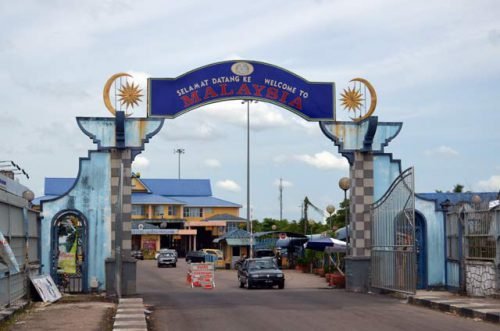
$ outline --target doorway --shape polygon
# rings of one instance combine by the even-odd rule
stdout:
[[[426,226],[424,217],[420,213],[416,212],[415,215],[415,244],[416,252],[417,274],[417,289],[423,289],[427,288],[427,262],[426,239]]]
[[[60,290],[67,293],[79,293],[88,291],[87,278],[87,223],[85,218],[79,211],[61,211],[54,219],[52,227],[51,268],[51,275]]]

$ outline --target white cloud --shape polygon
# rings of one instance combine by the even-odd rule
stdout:
[[[170,121],[166,128],[166,132],[165,136],[168,141],[193,140],[198,141],[200,140],[205,141],[217,139],[223,135],[220,132],[216,130],[213,124],[206,122],[193,122],[181,123],[177,124],[177,122]]]
[[[449,158],[458,156],[459,154],[458,152],[450,147],[442,145],[436,148],[424,151],[427,156],[435,156]]]
[[[148,168],[150,164],[150,162],[146,157],[139,155],[137,156],[136,156],[132,164],[132,166],[134,170],[139,171],[144,170]]]
[[[207,119],[214,119],[219,123],[224,122],[241,127],[247,128],[247,106],[240,102],[230,101],[204,106],[203,109]],[[286,127],[290,122],[283,116],[282,109],[263,102],[250,105],[250,126],[251,130],[258,131],[280,127]]]
[[[135,83],[139,85],[139,86],[142,90],[142,91],[144,95],[147,90],[147,79],[152,76],[151,75],[151,74],[145,72],[135,71],[128,71],[126,72],[132,76],[131,80]]]
[[[494,192],[500,190],[500,175],[494,175],[489,178],[489,179],[481,181],[478,182],[478,188],[481,190],[488,191],[492,191]]]
[[[286,188],[286,187],[290,187],[293,186],[293,183],[289,181],[284,180],[283,179],[281,183],[282,185],[282,186]],[[280,184],[280,180],[278,179],[276,179],[273,184],[275,186],[279,186]]]
[[[219,160],[215,159],[206,159],[205,161],[204,159],[204,164],[208,167],[213,168],[217,168],[221,167],[221,164]]]
[[[241,187],[235,182],[232,180],[227,179],[225,180],[219,181],[216,183],[216,187],[221,189],[233,192],[237,192],[241,191]]]
[[[322,151],[311,156],[307,154],[295,155],[294,157],[298,160],[313,166],[320,169],[334,169],[343,170],[348,168],[348,162],[342,157],[333,155],[333,154],[327,151]]]

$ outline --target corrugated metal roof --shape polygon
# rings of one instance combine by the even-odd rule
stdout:
[[[59,196],[46,195],[45,196],[39,197],[34,199],[32,202],[33,205],[40,205],[41,202],[44,201],[52,199],[57,197]]]
[[[132,204],[183,204],[189,207],[230,207],[241,208],[241,205],[213,197],[212,194],[210,180],[206,179],[140,179],[151,191],[151,194],[142,192],[132,192]],[[74,185],[75,178],[45,178],[45,196],[34,200],[39,204],[42,199],[48,199],[63,195]]]
[[[184,203],[174,199],[155,194],[143,193],[132,193],[132,204],[171,204],[183,205]]]
[[[210,196],[197,197],[175,196],[170,197],[179,201],[184,202],[186,207],[234,207],[241,208],[241,205],[220,199]]]
[[[44,189],[44,194],[48,196],[50,195],[55,196],[59,196],[67,192],[73,185],[75,181],[75,178],[45,178]]]
[[[210,180],[208,179],[138,179],[150,189],[152,193],[165,196],[211,196],[212,194]],[[63,194],[70,189],[75,181],[75,178],[45,178],[45,184],[44,191],[45,195],[54,195],[58,196]]]
[[[246,221],[246,219],[242,218],[241,217],[228,214],[219,214],[212,216],[205,219],[205,221],[217,221],[221,220],[226,221]]]
[[[212,194],[210,180],[208,179],[144,179],[140,179],[153,193],[166,196],[211,196]]]

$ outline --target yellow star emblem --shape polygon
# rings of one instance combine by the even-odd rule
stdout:
[[[143,91],[139,88],[139,86],[134,84],[134,83],[131,84],[127,81],[125,84],[120,87],[118,96],[120,97],[119,102],[120,100],[121,105],[125,105],[127,110],[129,107],[133,108],[136,106],[138,106],[141,101],[142,94],[139,94]]]
[[[353,87],[352,89],[348,87],[346,90],[345,88],[342,94],[341,93],[342,99],[341,97],[342,106],[346,109],[350,111],[355,111],[359,109],[360,109],[363,103],[363,98],[362,94],[360,90]]]

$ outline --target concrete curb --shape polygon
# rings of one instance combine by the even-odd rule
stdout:
[[[0,322],[6,321],[7,320],[15,313],[20,310],[25,308],[28,304],[28,302],[26,301],[20,301],[15,304],[12,304],[10,307],[6,308],[0,309]]]
[[[121,298],[119,301],[115,318],[113,326],[113,331],[147,331],[147,325],[144,310],[143,298]]]
[[[429,308],[452,313],[465,317],[474,318],[478,318],[489,322],[500,323],[500,302],[496,304],[477,302],[473,302],[469,299],[461,299],[459,298],[447,299],[431,297],[418,297],[408,296],[408,303]]]

